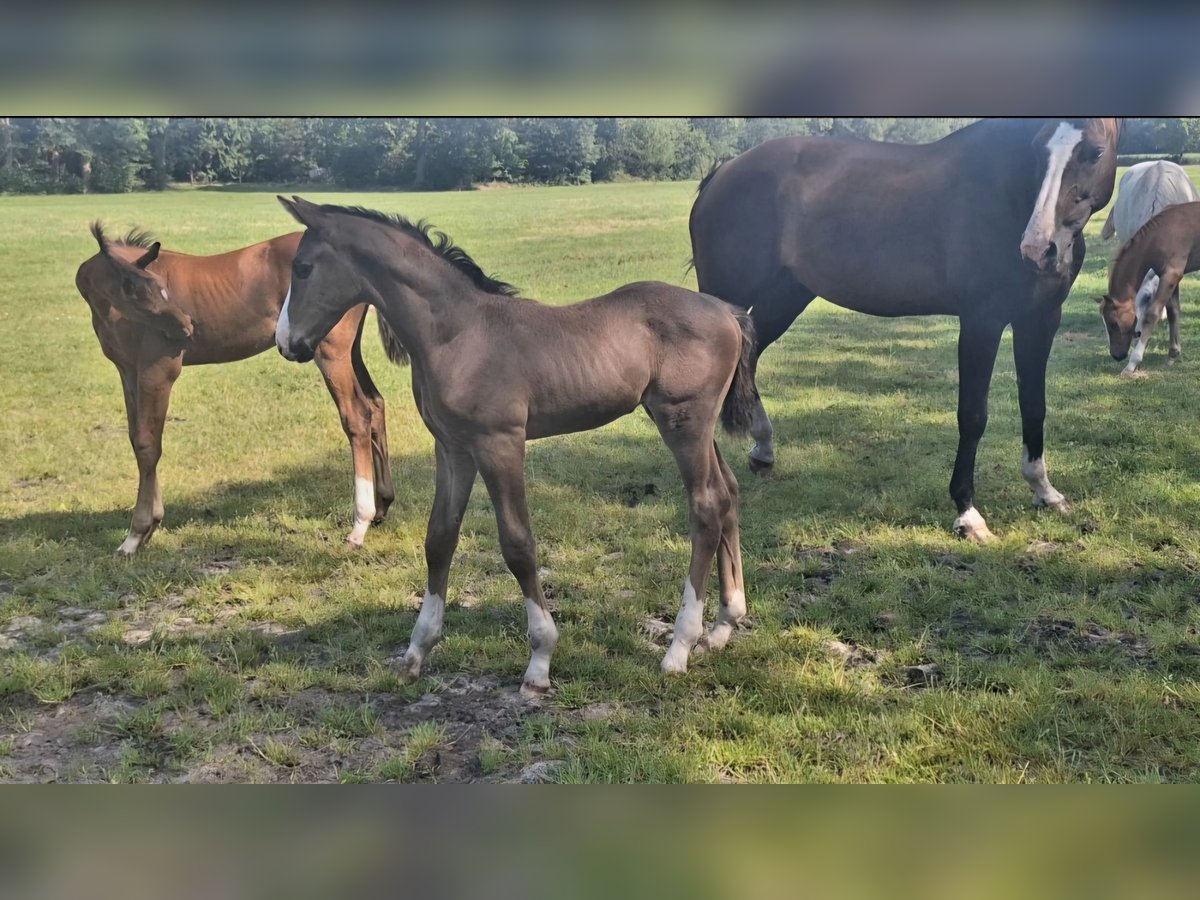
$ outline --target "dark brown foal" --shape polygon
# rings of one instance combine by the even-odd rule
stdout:
[[[481,473],[495,509],[503,555],[524,594],[532,656],[521,686],[525,697],[539,696],[549,688],[549,664],[558,635],[542,590],[526,500],[524,461],[526,440],[595,428],[644,406],[678,464],[689,499],[692,556],[672,643],[661,665],[665,672],[685,672],[690,652],[702,636],[705,591],[714,555],[718,561],[721,608],[706,645],[722,648],[746,610],[738,534],[737,482],[717,450],[713,434],[719,416],[728,431],[745,433],[757,398],[753,378],[753,334],[749,319],[718,299],[662,283],[635,283],[593,300],[557,307],[514,297],[512,288],[490,278],[446,237],[396,216],[280,198],[293,216],[308,228],[297,252],[288,304],[276,335],[280,350],[287,358],[305,362],[346,310],[371,302],[412,358],[414,395],[422,418],[436,439],[437,481],[426,541],[428,587],[401,669],[411,678],[419,675],[425,657],[441,637],[449,568],[476,473]]]
[[[122,241],[109,241],[98,223],[91,228],[101,250],[79,267],[75,284],[92,310],[93,326],[105,355],[115,364],[121,376],[130,438],[139,468],[139,489],[129,533],[116,552],[131,556],[152,537],[164,514],[157,471],[171,390],[183,366],[236,361],[261,353],[273,344],[275,327],[290,281],[290,267],[302,233],[296,232],[225,254],[202,257],[162,250],[144,234],[131,234]],[[355,480],[355,521],[347,543],[359,547],[371,522],[381,520],[394,497],[387,445],[384,402],[362,361],[360,343],[367,307],[361,304],[347,311],[316,349],[316,362],[334,399],[351,446]]]

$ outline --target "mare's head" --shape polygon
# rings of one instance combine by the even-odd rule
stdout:
[[[1038,130],[1033,141],[1038,167],[1036,178],[1038,193],[1020,244],[1021,255],[1043,272],[1067,272],[1071,264],[1073,245],[1091,215],[1108,203],[1114,190],[1119,122],[1114,119],[1079,119],[1051,120]]]
[[[169,339],[183,342],[189,340],[193,330],[190,318],[170,303],[167,287],[161,276],[148,267],[158,258],[161,247],[159,241],[151,241],[144,233],[132,232],[122,240],[113,242],[106,236],[100,223],[95,221],[90,229],[99,246],[97,257],[103,264],[91,267],[87,289],[91,299],[98,300],[117,310],[123,317],[158,330]]]
[[[1108,336],[1110,353],[1114,360],[1121,361],[1128,355],[1132,341],[1141,336],[1142,331],[1150,322],[1151,318],[1157,319],[1154,313],[1154,303],[1161,277],[1152,269],[1148,269],[1135,295],[1112,290],[1098,299],[1100,311]]]
[[[376,299],[374,291],[342,246],[347,219],[299,197],[289,200],[279,195],[280,204],[299,222],[306,227],[292,264],[291,283],[276,327],[276,344],[281,354],[291,361],[306,362],[313,358],[316,348],[329,332],[353,306]]]

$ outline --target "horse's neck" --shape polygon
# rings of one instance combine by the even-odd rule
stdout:
[[[446,343],[479,315],[485,296],[464,278],[439,276],[447,274],[436,268],[433,275],[426,271],[413,278],[415,285],[405,278],[396,277],[394,270],[383,272],[371,281],[381,300],[381,311],[410,354],[415,357],[426,353],[437,343]]]
[[[1117,297],[1136,294],[1147,271],[1156,261],[1151,251],[1151,241],[1142,241],[1135,243],[1128,243],[1119,254],[1114,265],[1112,284],[1110,293]]]

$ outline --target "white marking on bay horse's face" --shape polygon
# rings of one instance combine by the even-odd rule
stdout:
[[[1051,243],[1055,229],[1056,206],[1064,172],[1074,150],[1084,135],[1082,130],[1068,123],[1064,122],[1059,124],[1046,146],[1049,157],[1045,174],[1034,208],[1022,238],[1020,248],[1022,255],[1034,263],[1041,264]]]
[[[288,348],[290,341],[290,331],[288,310],[290,301],[291,290],[290,283],[277,323],[275,334],[275,339],[277,347],[285,356],[289,352]]]

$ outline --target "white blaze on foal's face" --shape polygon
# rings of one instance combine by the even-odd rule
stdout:
[[[291,293],[290,284],[277,322],[275,333],[275,339],[277,347],[281,350],[287,350],[290,339],[289,312],[289,308]]]
[[[1056,210],[1064,172],[1074,150],[1084,136],[1082,130],[1068,123],[1064,122],[1059,124],[1045,145],[1048,158],[1046,169],[1032,213],[1022,238],[1020,247],[1022,255],[1036,263],[1040,263],[1046,252],[1054,235]]]

